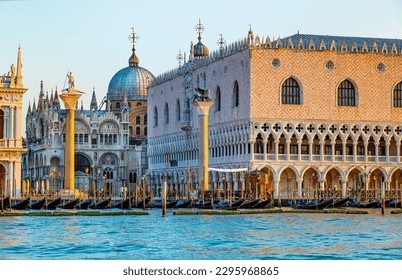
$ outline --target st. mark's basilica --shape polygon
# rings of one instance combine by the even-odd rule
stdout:
[[[179,67],[157,76],[140,66],[134,45],[136,36],[132,34],[133,48],[128,67],[123,68],[112,77],[105,97],[98,103],[94,89],[90,108],[84,109],[82,104],[77,106],[75,114],[75,189],[86,190],[94,180],[98,189],[119,196],[127,185],[137,183],[145,177],[147,190],[157,195],[163,180],[167,182],[170,194],[181,197],[196,193],[201,183],[197,171],[199,157],[197,112],[193,104],[196,88],[209,89],[214,104],[209,111],[208,149],[209,169],[208,189],[219,196],[221,190],[228,188],[240,196],[253,197],[273,196],[277,199],[301,198],[329,192],[340,197],[353,196],[362,191],[366,197],[377,196],[382,186],[390,197],[401,191],[402,177],[401,161],[402,113],[402,39],[390,39],[296,34],[283,38],[259,37],[250,29],[244,38],[227,45],[222,37],[218,41],[219,48],[212,52],[202,42],[203,27],[200,22],[197,26],[198,43],[191,43],[189,58],[180,59]],[[39,193],[45,189],[58,190],[63,188],[63,161],[66,111],[60,107],[58,88],[45,93],[45,86],[41,81],[37,100],[30,101],[26,122],[26,151],[22,157],[21,133],[10,128],[20,107],[21,99],[17,99],[17,107],[9,106],[5,97],[1,98],[2,150],[18,148],[16,160],[11,165],[2,157],[2,184],[14,184],[15,194],[25,193],[29,187]],[[21,94],[26,91],[18,81],[18,72],[1,77],[0,89],[2,96],[11,87],[19,85],[15,91]],[[22,161],[22,188],[12,173],[20,167]]]

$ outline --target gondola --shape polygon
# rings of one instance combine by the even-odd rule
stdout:
[[[69,202],[67,202],[63,204],[59,205],[59,208],[66,209],[74,209],[79,202],[79,199],[75,199]]]
[[[111,200],[112,199],[108,198],[105,200],[100,202],[94,203],[92,203],[89,207],[89,208],[94,209],[105,209],[109,204]]]
[[[398,201],[393,199],[391,200],[390,200],[387,206],[391,208],[401,208],[401,201]]]
[[[178,208],[187,208],[191,205],[191,201],[181,201],[177,203],[175,207]]]
[[[218,203],[219,204],[214,204],[214,208],[216,209],[227,210],[236,210],[243,204],[244,200],[240,199],[232,203],[228,202]]]
[[[16,203],[12,205],[12,209],[17,210],[25,210],[28,206],[30,202],[30,198],[29,197],[24,200],[20,202]]]
[[[268,199],[259,201],[259,202],[252,207],[254,209],[260,209],[265,208],[270,204],[271,200],[270,198]]]
[[[245,209],[250,209],[254,207],[252,206],[255,206],[260,200],[261,199],[256,199],[251,201],[245,202],[238,208]]]
[[[89,199],[86,200],[79,203],[75,206],[76,209],[80,209],[84,210],[89,209],[87,208],[91,205],[92,201]]]
[[[326,201],[313,203],[303,204],[297,204],[295,208],[295,209],[312,210],[321,210],[325,208],[331,204],[332,202],[333,204],[333,198],[327,200]]]
[[[349,198],[343,198],[345,199],[340,199],[327,206],[327,208],[338,208],[342,207],[348,202]]]
[[[208,201],[204,203],[197,203],[195,206],[196,208],[201,209],[212,209],[213,207],[212,203],[209,201]]]
[[[0,199],[0,210],[3,209],[5,210],[6,209],[10,206],[10,197],[7,197],[2,200],[2,202]]]
[[[56,210],[56,209],[61,203],[61,199],[60,197],[56,199],[46,205],[45,208],[48,210]]]
[[[169,201],[167,202],[166,203],[166,208],[174,208],[176,206],[177,202],[178,201]],[[153,204],[154,207],[157,208],[162,208],[163,204],[162,205],[162,201],[154,201]]]
[[[351,207],[364,208],[376,208],[380,207],[380,201],[376,200],[368,201],[370,202],[360,202],[360,203],[356,200],[352,200],[350,199],[348,203],[350,203],[347,205]]]
[[[142,208],[144,207],[142,199],[141,201],[139,201],[136,203],[134,203],[132,208]],[[150,199],[148,196],[145,200],[145,206],[146,208],[148,204],[150,200]]]
[[[33,210],[39,210],[45,205],[46,201],[47,200],[43,199],[38,201],[37,202],[31,203],[31,205],[27,207]]]
[[[130,200],[129,198],[124,200],[123,200],[112,203],[111,208],[126,209],[128,209],[130,205]]]

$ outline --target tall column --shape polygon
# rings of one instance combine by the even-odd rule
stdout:
[[[379,148],[379,142],[375,142],[375,162],[378,162],[378,158]]]
[[[358,161],[357,160],[357,148],[358,142],[353,142],[353,152],[354,162]]]
[[[308,142],[309,146],[309,160],[312,161],[313,159],[313,141],[310,141]]]
[[[401,145],[400,141],[398,141],[396,147],[397,145],[397,162],[400,162],[400,149]]]
[[[386,162],[389,162],[389,153],[390,143],[388,142],[386,142],[386,146],[385,150],[386,154]]]
[[[365,156],[365,162],[367,162],[368,158],[368,144],[367,140],[368,142],[367,138],[365,142],[364,141]]]
[[[198,118],[198,147],[199,153],[198,164],[199,184],[203,191],[208,191],[208,158],[208,115],[210,108],[214,103],[213,101],[196,101],[192,103],[198,110],[199,115]]]
[[[320,142],[321,146],[320,151],[320,155],[321,161],[324,161],[324,153],[325,145],[325,141],[322,141]]]
[[[297,197],[298,199],[302,199],[302,190],[301,186],[302,184],[301,185],[302,181],[299,179],[296,180],[297,184]]]
[[[263,141],[263,160],[266,161],[267,159],[267,145],[268,141],[266,139],[264,140]]]
[[[346,198],[347,194],[347,183],[346,181],[342,181],[342,198]]]
[[[331,157],[333,162],[335,159],[335,143],[336,143],[335,141],[331,141]]]
[[[347,157],[346,148],[346,143],[347,145],[346,140],[343,142],[342,143],[343,148],[342,146],[343,158],[343,162],[346,162],[346,155]]]
[[[277,138],[275,141],[274,139],[275,149],[275,161],[279,160],[278,159],[278,151],[279,141]]]
[[[297,141],[298,147],[298,161],[302,160],[301,159],[301,147],[302,141],[300,140]]]
[[[288,162],[290,159],[290,146],[291,140],[286,140],[286,158]]]
[[[75,162],[74,139],[74,132],[75,110],[77,101],[81,97],[82,93],[78,91],[73,87],[72,87],[62,93],[60,96],[64,104],[67,113],[66,116],[66,126],[65,124],[66,140],[64,150],[64,189],[74,190],[74,178]]]

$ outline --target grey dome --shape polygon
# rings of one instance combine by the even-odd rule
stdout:
[[[127,94],[127,100],[134,100],[138,97],[147,95],[147,87],[149,84],[155,77],[151,72],[144,68],[140,67],[136,65],[133,65],[122,69],[115,74],[111,80],[109,84],[107,96],[109,100],[113,101],[118,100],[124,100],[124,95]]]

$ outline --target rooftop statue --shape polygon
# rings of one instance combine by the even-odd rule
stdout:
[[[193,102],[198,101],[202,102],[206,102],[211,101],[210,94],[210,90],[208,89],[204,89],[197,87],[199,88],[195,88],[196,93],[195,93],[193,98]]]
[[[72,72],[70,72],[67,74],[68,80],[68,90],[75,89],[75,82],[74,78],[72,74]]]

